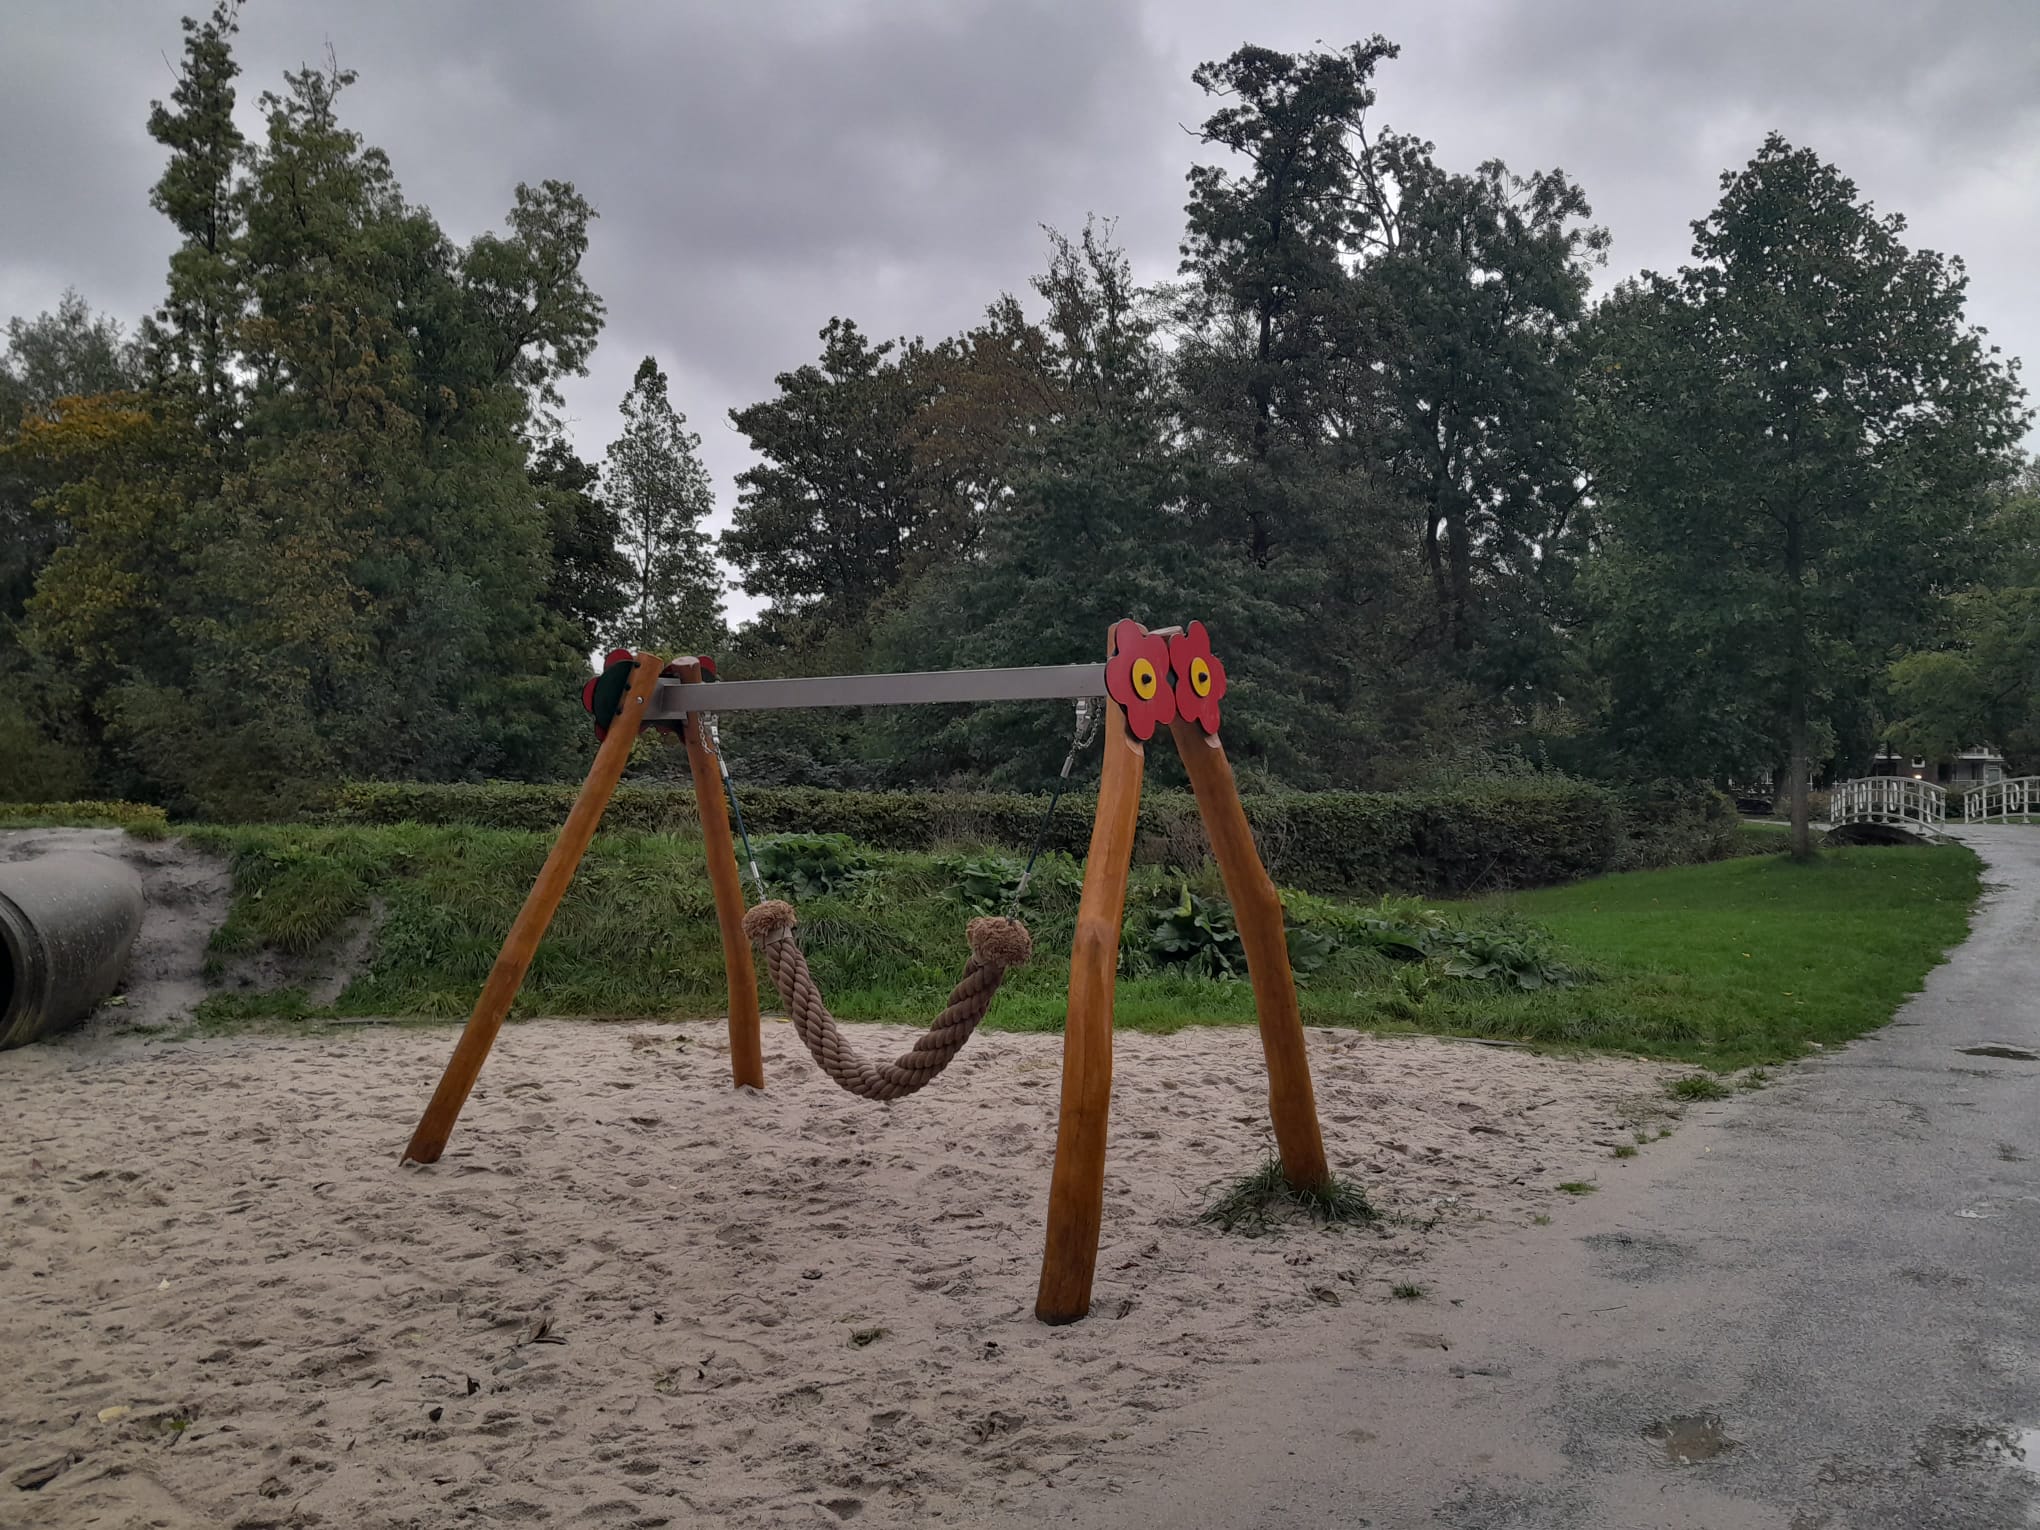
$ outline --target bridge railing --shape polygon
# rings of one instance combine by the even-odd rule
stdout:
[[[1961,798],[1961,817],[1965,823],[2017,817],[2026,818],[2040,813],[2040,777],[2027,776],[2006,779],[1969,788]]]
[[[1938,830],[1947,819],[1947,792],[1937,784],[1906,777],[1870,777],[1839,783],[1830,792],[1829,825],[1831,829],[1853,824],[1880,824]]]

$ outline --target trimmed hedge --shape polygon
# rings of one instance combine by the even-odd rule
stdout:
[[[1282,884],[1318,891],[1409,891],[1441,896],[1551,884],[1600,874],[1619,866],[1626,843],[1618,797],[1602,787],[1559,779],[1536,779],[1430,792],[1277,794],[1247,798],[1246,810],[1271,874]],[[1047,798],[984,792],[861,792],[762,786],[740,791],[742,810],[751,833],[840,833],[874,849],[925,850],[941,844],[987,844],[1023,853],[1033,844]],[[339,823],[452,825],[554,831],[564,820],[578,789],[569,785],[354,783],[340,789],[330,817]],[[1193,798],[1185,792],[1144,793],[1135,858],[1145,863],[1189,865],[1203,858],[1207,848]],[[677,786],[626,784],[618,788],[604,821],[611,829],[692,835],[698,827],[691,790]],[[1095,797],[1070,793],[1058,807],[1046,840],[1049,848],[1081,856],[1086,849]]]

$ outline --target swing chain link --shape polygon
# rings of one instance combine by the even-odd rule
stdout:
[[[702,743],[716,763],[723,790],[736,824],[757,899],[762,902],[766,896],[763,878],[735,790],[728,764],[721,745],[717,714],[710,712],[694,714],[700,718]]]
[[[1039,828],[1028,860],[1009,902],[1006,917],[1016,919],[1021,903],[1028,892],[1038,859],[1044,846],[1055,808],[1081,753],[1095,740],[1103,720],[1105,703],[1102,698],[1085,697],[1076,700],[1072,741]]]

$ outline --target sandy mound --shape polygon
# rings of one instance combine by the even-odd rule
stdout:
[[[51,1526],[444,1526],[464,1519],[599,1526],[966,1522],[1080,1475],[1139,1422],[1228,1384],[1277,1334],[1351,1350],[1399,1321],[1389,1293],[1441,1239],[1500,1236],[1558,1200],[1556,1182],[1620,1170],[1608,1148],[1649,1116],[1663,1069],[1618,1061],[1554,1061],[1471,1045],[1311,1033],[1330,1156],[1395,1216],[1382,1226],[1227,1237],[1194,1223],[1206,1186],[1258,1162],[1267,1134],[1257,1039],[1246,1029],[1121,1036],[1102,1252],[1091,1320],[1056,1330],[1031,1320],[1059,1075],[1059,1038],[985,1034],[927,1094],[891,1107],[850,1100],[819,1077],[785,1024],[767,1025],[768,1092],[730,1091],[721,1026],[537,1023],[507,1030],[443,1162],[400,1171],[396,1160],[453,1042],[443,1027],[182,1043],[93,1038],[0,1054],[0,1370],[0,1513]],[[856,1029],[872,1054],[905,1044],[895,1028]]]

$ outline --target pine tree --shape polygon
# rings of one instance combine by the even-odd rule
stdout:
[[[154,372],[190,401],[203,434],[219,443],[236,427],[236,389],[232,361],[247,300],[241,269],[243,218],[235,175],[246,143],[234,120],[238,66],[232,55],[232,39],[238,29],[238,0],[220,0],[206,19],[184,18],[184,62],[169,103],[153,102],[148,122],[149,134],[170,151],[169,164],[151,192],[151,203],[168,218],[182,239],[171,258],[169,288],[164,304],[144,327],[143,338]]]
[[[623,557],[628,566],[625,609],[611,636],[615,643],[656,652],[703,652],[715,645],[722,630],[721,581],[703,523],[714,510],[710,479],[697,457],[700,441],[670,402],[668,377],[648,355],[638,367],[631,389],[619,407],[625,426],[608,450],[602,487],[621,528]]]

